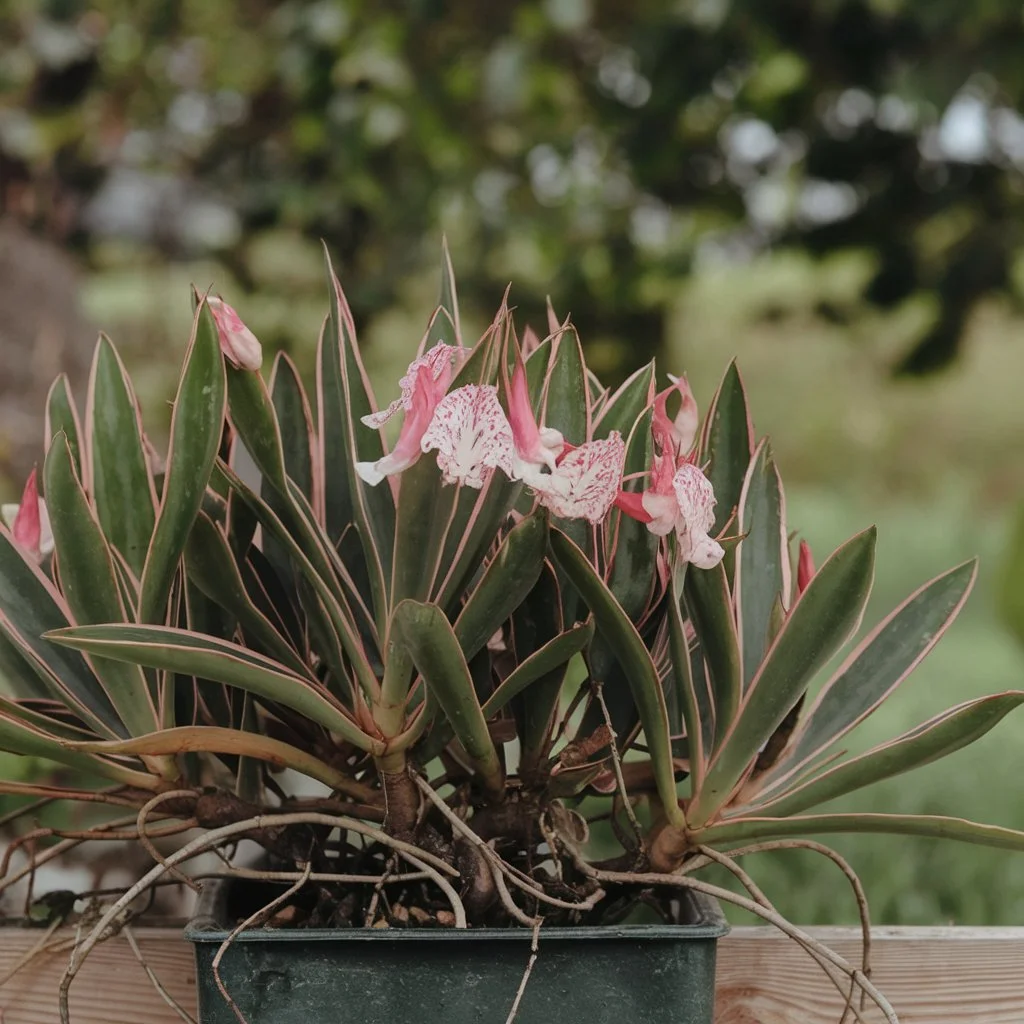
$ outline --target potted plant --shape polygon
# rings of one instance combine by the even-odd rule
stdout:
[[[781,918],[736,861],[738,853],[779,845],[817,845],[804,836],[854,829],[922,833],[1024,849],[1024,833],[942,817],[803,814],[833,797],[944,755],[979,737],[1024,697],[1014,692],[968,703],[861,757],[841,760],[834,745],[893,691],[954,619],[975,577],[971,562],[924,585],[861,643],[805,710],[811,680],[857,631],[871,585],[874,531],[857,535],[815,570],[803,545],[794,573],[781,482],[766,440],[756,444],[738,371],[730,366],[702,427],[685,377],[658,391],[652,364],[609,393],[588,368],[572,325],[550,316],[547,338],[516,330],[506,302],[476,345],[463,346],[453,272],[446,254],[441,301],[390,406],[379,408],[365,379],[348,304],[329,266],[331,307],[319,345],[315,404],[285,356],[263,383],[259,343],[220,298],[197,296],[193,333],[178,388],[166,464],[159,464],[143,432],[129,378],[106,339],[98,345],[83,425],[63,380],[50,393],[42,501],[33,476],[10,529],[0,529],[0,654],[19,696],[0,701],[0,745],[16,753],[46,757],[113,784],[99,798],[133,808],[134,836],[154,852],[156,867],[99,916],[66,972],[61,1001],[89,950],[121,922],[136,898],[200,852],[253,838],[266,852],[261,867],[226,866],[232,884],[207,887],[188,935],[196,944],[202,1021],[314,1019],[324,1005],[342,1004],[350,1021],[421,1020],[423,992],[444,1019],[606,1019],[712,1021],[715,939],[725,930],[711,896],[735,901],[789,932],[838,983],[854,983],[896,1018],[868,978]],[[705,864],[725,864],[750,891],[745,898],[693,876]],[[291,793],[280,767],[321,783],[322,797]],[[154,835],[203,831],[168,854],[151,846]],[[392,416],[402,423],[390,452],[383,433]]]

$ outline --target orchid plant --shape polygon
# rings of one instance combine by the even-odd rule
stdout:
[[[739,371],[730,366],[703,422],[685,376],[658,387],[653,363],[610,391],[590,372],[572,324],[549,311],[546,336],[516,329],[507,296],[479,341],[464,344],[452,265],[445,254],[441,300],[389,405],[378,406],[363,366],[348,302],[328,262],[330,308],[320,340],[313,400],[289,359],[279,354],[265,382],[259,341],[222,298],[198,295],[164,461],[146,438],[130,379],[108,339],[98,343],[83,419],[62,377],[48,396],[46,461],[0,529],[0,666],[12,695],[0,697],[0,747],[51,760],[76,773],[63,795],[97,800],[79,778],[107,779],[101,799],[138,808],[142,840],[149,815],[207,829],[211,846],[245,833],[283,860],[362,872],[398,855],[432,870],[438,887],[421,900],[449,899],[456,923],[566,922],[618,920],[632,904],[620,887],[687,878],[694,867],[749,844],[852,829],[927,834],[1024,849],[1024,833],[949,817],[804,813],[828,800],[946,755],[976,739],[1024,699],[1019,691],[968,702],[869,752],[848,758],[838,744],[893,692],[945,632],[966,599],[976,568],[968,562],[925,584],[875,628],[815,693],[815,679],[858,631],[872,582],[874,530],[854,536],[815,570],[809,549],[790,535],[781,480],[768,440],[756,440]],[[327,787],[318,798],[291,793],[279,769],[289,768]],[[609,821],[619,849],[598,853],[587,837],[591,822]],[[339,897],[320,923],[375,912]],[[401,426],[389,450],[389,422],[400,416]]]

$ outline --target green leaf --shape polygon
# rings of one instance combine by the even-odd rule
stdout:
[[[536,513],[524,519],[509,531],[494,556],[487,565],[480,581],[468,598],[453,627],[467,661],[473,658],[530,593],[541,574],[547,547],[547,521],[543,513]]]
[[[739,504],[743,483],[754,448],[753,428],[749,415],[745,390],[737,367],[734,361],[727,370],[706,417],[701,444],[701,460],[708,463],[706,474],[712,484],[717,501],[714,534],[722,530]]]
[[[440,341],[453,346],[462,346],[460,318],[455,276],[448,246],[447,239],[442,239],[442,276],[439,303],[439,315],[435,316],[427,335],[426,345],[428,349]]]
[[[685,819],[677,802],[666,706],[660,682],[649,653],[637,630],[581,550],[565,534],[553,529],[550,535],[551,546],[557,560],[593,614],[599,631],[611,645],[629,683],[645,735],[659,796],[670,823],[679,827],[685,827]]]
[[[216,325],[204,300],[196,310],[191,341],[186,356],[172,415],[170,444],[158,517],[142,577],[139,616],[142,622],[159,622],[165,620],[172,583],[192,524],[201,507],[220,444],[224,421],[226,393],[225,373]]]
[[[669,633],[673,672],[672,676],[674,691],[687,736],[692,790],[696,793],[701,787],[707,758],[711,753],[704,743],[713,736],[714,722],[708,694],[698,692],[692,671],[691,658],[685,632],[685,617],[683,613],[683,580],[675,573],[668,598]]]
[[[785,505],[781,482],[766,438],[760,444],[750,462],[739,505],[738,524],[743,537],[736,558],[734,591],[737,596],[737,619],[742,657],[744,690],[749,687],[774,637],[772,630],[773,611],[778,601],[788,602],[790,586],[790,569],[785,517]]]
[[[634,372],[607,401],[594,425],[593,434],[594,439],[608,437],[613,430],[617,430],[624,437],[629,437],[637,421],[650,406],[654,399],[655,365],[653,361]],[[649,438],[649,420],[647,433]],[[642,469],[648,469],[645,464]]]
[[[764,804],[759,804],[757,813],[775,816],[789,816],[882,780],[911,770],[944,757],[976,741],[1024,701],[1024,692],[1009,692],[974,700],[948,710],[898,737],[827,770]]]
[[[521,748],[519,775],[526,777],[539,772],[544,773],[553,741],[553,723],[565,680],[566,668],[558,664],[533,683],[529,694],[512,698],[512,711]],[[539,578],[526,599],[513,613],[511,633],[506,635],[506,641],[513,654],[515,664],[522,666],[529,658],[563,633],[564,621],[562,611],[563,603],[556,571],[551,562],[545,561]]]
[[[341,641],[361,686],[368,699],[372,700],[378,688],[378,682],[371,666],[351,608],[345,600],[331,585],[332,577],[329,566],[315,565],[306,554],[302,546],[268,504],[257,495],[231,470],[219,462],[215,471],[226,480],[231,488],[250,508],[265,531],[270,533],[296,564],[300,575],[300,584],[304,582],[314,592],[316,600],[326,614],[331,630]],[[339,665],[331,662],[331,667],[340,680],[346,678]]]
[[[436,459],[424,456],[402,473],[399,482],[399,500],[397,506],[390,597],[393,608],[406,598],[421,600],[428,599],[434,586],[436,573],[445,567],[438,564],[453,513],[462,495],[463,487],[444,484]]]
[[[7,528],[0,523],[0,629],[47,689],[48,695],[69,706],[102,735],[125,736],[125,730],[108,696],[85,660],[78,653],[62,649],[42,639],[44,633],[70,625],[70,610],[51,582],[13,541]]]
[[[167,626],[106,624],[63,629],[47,634],[49,639],[91,654],[216,681],[250,692],[258,697],[289,707],[325,728],[336,732],[359,749],[372,753],[383,753],[383,745],[366,734],[321,690],[271,659],[227,641]]]
[[[692,621],[710,685],[715,731],[713,749],[707,752],[708,757],[719,748],[727,730],[735,718],[742,693],[742,674],[738,637],[724,563],[709,570],[695,569],[686,573],[684,588],[685,600]]]
[[[59,740],[40,729],[0,711],[0,750],[24,756],[44,758],[54,761],[91,776],[106,778],[128,785],[142,785],[146,788],[151,788],[146,775],[87,754],[66,749]]]
[[[657,557],[661,539],[650,532],[646,525],[613,509],[607,541],[607,560],[610,564],[607,578],[610,589],[634,623],[643,615],[652,599],[657,582]],[[653,454],[651,431],[652,412],[648,410],[642,414],[626,433],[627,443],[624,476],[645,473],[651,465]],[[639,476],[623,485],[629,490],[642,491],[645,481]]]
[[[567,441],[575,445],[583,444],[590,437],[590,406],[587,388],[586,367],[579,339],[574,329],[570,328],[557,339],[548,374],[543,426],[559,430]]]
[[[270,390],[281,438],[281,442],[287,474],[300,489],[312,508],[316,508],[314,463],[313,450],[315,443],[310,405],[297,370],[294,364],[285,353],[279,353],[275,360],[271,381]]]
[[[47,448],[57,433],[64,433],[71,451],[76,473],[80,479],[86,479],[83,471],[80,440],[82,433],[78,412],[71,393],[67,375],[62,373],[54,381],[47,396],[46,405],[45,437]]]
[[[189,577],[201,591],[236,618],[251,640],[298,675],[309,676],[309,669],[278,630],[257,607],[248,593],[239,568],[235,561],[226,537],[205,513],[199,513],[186,547],[186,564]]]
[[[550,674],[564,674],[564,669],[570,660],[584,649],[594,635],[594,625],[592,621],[576,625],[559,634],[521,661],[494,691],[484,704],[482,710],[485,718],[490,719],[527,688]]]
[[[811,761],[861,722],[884,702],[938,642],[963,606],[976,578],[977,562],[972,560],[941,575],[916,591],[869,634],[851,654],[819,693],[791,745],[791,752],[773,775],[790,774]]]
[[[964,842],[1003,849],[1024,850],[1024,832],[947,816],[885,814],[881,813],[847,813],[771,818],[750,818],[708,827],[694,834],[694,840],[706,845],[718,847],[768,839],[842,833],[911,835]]]
[[[476,766],[485,789],[493,796],[500,796],[503,788],[503,771],[499,757],[482,712],[467,663],[454,631],[441,610],[437,606],[406,600],[394,612],[393,626],[424,680],[428,689],[443,711],[457,737]]]
[[[101,335],[95,353],[90,376],[87,405],[87,418],[90,441],[90,488],[100,523],[109,543],[119,550],[136,576],[141,576],[154,527],[157,498],[143,439],[143,430],[138,404],[126,370],[112,343],[105,335]]]
[[[876,533],[873,527],[842,545],[823,565],[794,606],[740,704],[736,718],[717,745],[700,793],[696,794],[690,806],[690,818],[696,828],[704,825],[722,807],[761,749],[808,686],[813,677],[858,628],[871,589]]]
[[[52,526],[63,593],[76,623],[84,625],[101,622],[125,622],[129,618],[121,597],[109,548],[83,488],[75,475],[70,449],[63,435],[58,435],[50,447],[44,468],[48,509]],[[93,664],[96,674],[129,733],[135,735],[151,731],[159,722],[143,672],[137,667],[95,657]]]
[[[389,588],[395,527],[395,507],[391,489],[387,481],[376,487],[368,486],[358,475],[355,468],[358,461],[378,461],[384,454],[381,433],[360,423],[361,418],[376,408],[359,352],[350,311],[325,249],[331,313],[322,341],[318,364],[318,382],[322,459],[325,470],[326,522],[329,536],[337,543],[350,522],[355,524],[362,547],[372,593],[378,633],[382,636],[386,633]]]

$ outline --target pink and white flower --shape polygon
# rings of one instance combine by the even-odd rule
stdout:
[[[217,296],[211,296],[206,300],[217,327],[221,349],[225,357],[237,368],[253,371],[259,370],[262,364],[262,347],[258,340],[232,307]]]
[[[375,463],[358,463],[356,469],[362,479],[373,485],[413,464],[421,453],[435,451],[444,482],[481,489],[496,468],[511,479],[523,481],[537,494],[539,502],[562,518],[584,518],[596,524],[606,516],[619,491],[626,449],[619,433],[575,447],[566,443],[558,430],[539,427],[531,407],[525,367],[519,358],[509,388],[509,410],[507,416],[493,384],[467,384],[446,395],[452,373],[453,347],[440,343],[411,364],[401,383],[402,395],[385,410],[362,418],[365,425],[378,428],[401,408],[406,414],[395,450]]]
[[[673,378],[673,386],[660,393],[655,400],[652,424],[652,433],[657,450],[650,473],[649,487],[641,493],[621,491],[614,502],[622,512],[646,524],[652,533],[661,537],[675,532],[677,539],[677,557],[702,569],[714,568],[724,556],[724,548],[709,535],[715,521],[714,510],[716,502],[712,485],[700,468],[688,460],[687,453],[696,435],[697,407],[685,378]],[[681,408],[674,420],[669,420],[665,401],[672,390],[678,390],[682,398]]]
[[[461,483],[477,489],[482,488],[493,468],[500,468],[507,475],[512,475],[513,445],[513,431],[500,404],[495,386],[469,384],[455,390],[440,400],[421,442],[422,451],[438,450],[437,460],[446,484]]]
[[[38,496],[37,475],[34,468],[26,482],[20,504],[4,504],[0,509],[3,519],[10,529],[15,542],[27,551],[38,561],[53,551],[54,541],[49,518],[44,500]]]
[[[589,442],[573,448],[561,457],[554,471],[527,482],[537,491],[539,503],[561,518],[583,518],[596,525],[604,519],[614,502],[619,491],[625,457],[625,445],[619,431],[612,431],[608,438]]]

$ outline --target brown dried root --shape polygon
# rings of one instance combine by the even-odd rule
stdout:
[[[754,844],[729,851],[729,856],[733,858],[750,854],[786,849],[806,849],[820,854],[835,863],[847,878],[857,904],[862,936],[862,970],[865,976],[870,979],[872,973],[870,964],[871,954],[871,930],[868,900],[860,878],[849,863],[838,853],[830,847],[812,840],[804,839],[779,839]],[[865,994],[862,989],[860,1009],[864,1009]],[[838,1024],[845,1024],[846,1013]]]
[[[538,957],[539,933],[541,923],[539,919],[534,921],[530,956],[507,1019],[505,1024],[513,1024],[535,963]]]
[[[751,877],[731,856],[707,847],[699,847],[701,854],[710,860],[726,868],[747,890],[753,899],[762,906],[776,913],[775,907]],[[817,951],[801,943],[802,948],[820,965],[826,976],[840,994],[844,996],[845,1002],[840,1024],[844,1024],[851,1010],[860,1024],[864,1024],[863,1017],[853,1006],[853,998],[857,988],[856,980],[852,977],[845,990],[834,969]]]
[[[620,756],[618,751],[617,740],[610,713],[603,695],[603,688],[600,682],[595,681],[592,685],[592,691],[599,705],[605,724],[611,735],[610,748],[617,789],[622,804],[636,840],[636,850],[639,855],[645,854],[646,848],[644,831],[635,814],[625,783]]]
[[[541,902],[560,909],[575,911],[587,911],[593,909],[606,893],[600,888],[581,901],[571,902],[550,896],[528,876],[509,865],[465,822],[458,816],[424,779],[415,776],[416,783],[427,798],[451,824],[454,830],[465,838],[481,852],[491,866],[524,892]],[[533,919],[529,919],[529,925],[533,925]]]
[[[670,886],[701,892],[741,908],[773,925],[804,947],[813,950],[857,984],[883,1013],[888,1024],[899,1024],[899,1020],[892,1006],[883,994],[863,973],[829,948],[789,922],[777,912],[727,889],[684,875],[651,872],[641,873],[611,871],[594,868],[575,850],[570,847],[570,852],[579,870],[595,881],[631,885]]]
[[[164,858],[151,840],[146,830],[147,818],[150,812],[162,803],[179,798],[186,798],[194,796],[194,792],[190,790],[179,789],[165,792],[157,795],[146,802],[139,810],[136,826],[139,840],[156,863],[163,863]],[[187,885],[198,893],[200,888],[198,884],[176,868],[169,868],[170,875]]]

